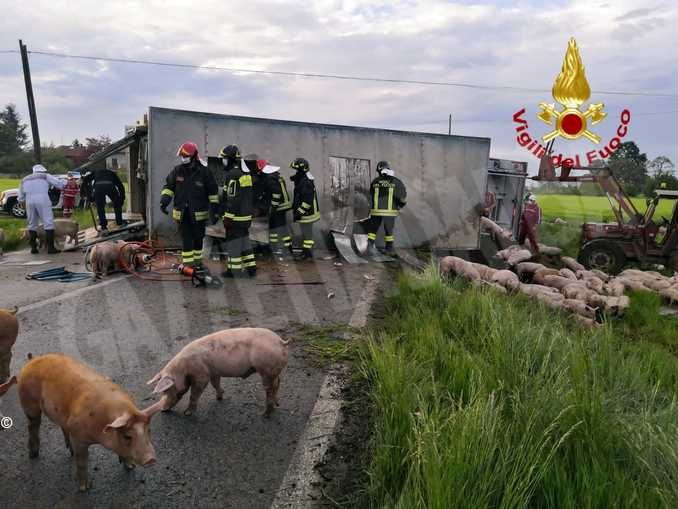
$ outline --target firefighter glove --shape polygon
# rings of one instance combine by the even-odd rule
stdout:
[[[160,207],[163,213],[167,214],[167,210],[166,210],[172,199],[172,197],[168,195],[164,194],[161,197],[160,203]]]
[[[232,219],[228,217],[224,217],[223,219],[223,223],[225,230],[229,230],[231,228],[233,221]]]

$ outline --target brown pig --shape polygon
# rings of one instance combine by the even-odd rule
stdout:
[[[13,310],[0,309],[0,383],[5,382],[9,376],[10,372],[10,366],[12,355],[12,348],[18,335],[19,326],[16,315],[18,307]]]
[[[105,275],[120,269],[118,261],[120,256],[122,247],[124,247],[125,242],[106,241],[94,245],[85,256],[86,267],[90,263],[94,279],[100,278]]]
[[[130,396],[120,387],[90,368],[69,357],[59,354],[49,354],[32,359],[29,353],[29,361],[20,372],[18,388],[21,404],[28,421],[29,438],[28,445],[30,458],[38,458],[40,445],[39,430],[43,413],[62,429],[66,446],[74,458],[76,475],[80,491],[89,489],[87,469],[89,445],[98,444],[118,454],[120,462],[130,469],[136,464],[148,466],[156,462],[155,451],[150,439],[149,424],[152,416],[162,409],[162,400],[144,410],[137,409]]]
[[[270,330],[262,328],[237,328],[217,332],[195,340],[184,347],[148,384],[156,384],[153,393],[164,393],[166,400],[164,410],[172,408],[190,388],[191,392],[189,404],[184,414],[191,415],[196,409],[198,401],[207,384],[211,383],[217,393],[217,400],[223,399],[223,390],[220,386],[220,377],[237,377],[246,378],[255,372],[260,374],[266,393],[266,407],[265,416],[269,416],[278,402],[277,393],[280,382],[280,374],[287,364],[288,355],[287,342]]]
[[[535,271],[532,278],[532,282],[536,284],[544,285],[546,276],[560,276],[559,270],[555,269],[548,268],[544,268],[539,270]]]
[[[514,273],[508,270],[497,270],[492,276],[491,281],[500,285],[506,288],[506,290],[513,292],[517,291],[520,287],[520,282],[518,276]]]
[[[585,270],[585,267],[576,260],[574,258],[568,257],[562,257],[561,260],[565,266],[567,268],[576,273],[576,272],[581,270]]]

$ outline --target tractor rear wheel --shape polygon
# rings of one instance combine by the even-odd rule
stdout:
[[[626,257],[622,249],[614,243],[602,241],[589,243],[583,247],[580,258],[585,267],[590,270],[597,269],[609,274],[616,274],[620,272],[626,263]]]

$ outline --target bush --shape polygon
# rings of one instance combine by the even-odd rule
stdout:
[[[674,439],[678,426],[678,408],[675,404],[677,358],[658,347],[621,340],[610,324],[595,331],[580,329],[568,315],[554,313],[523,298],[501,296],[489,290],[470,289],[441,282],[432,268],[423,279],[403,278],[389,301],[385,326],[368,341],[360,361],[376,410],[372,460],[369,468],[368,504],[375,507],[677,507],[678,499],[678,447]]]

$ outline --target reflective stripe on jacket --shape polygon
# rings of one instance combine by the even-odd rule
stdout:
[[[268,179],[271,201],[271,212],[279,212],[288,210],[292,208],[292,202],[289,196],[285,182],[278,172],[270,175]]]
[[[181,221],[184,212],[187,208],[197,222],[208,220],[210,204],[219,204],[218,186],[214,177],[208,169],[199,162],[194,160],[190,163],[177,165],[166,178],[166,182],[161,193],[162,196],[168,196],[174,200],[172,216],[175,221]]]
[[[370,211],[370,215],[375,216],[397,216],[399,210],[406,205],[406,189],[403,183],[396,177],[385,175],[381,175],[372,181],[370,188],[372,203],[372,207]]]
[[[293,206],[294,221],[301,223],[311,223],[319,220],[320,218],[317,195],[313,179],[309,178],[307,174],[304,174],[295,182]]]
[[[253,206],[252,185],[253,187],[252,177],[249,172],[244,172],[242,168],[235,167],[231,171],[227,173],[224,187],[224,191],[226,200],[226,208],[223,217],[228,218],[242,226],[249,227],[252,219]]]

